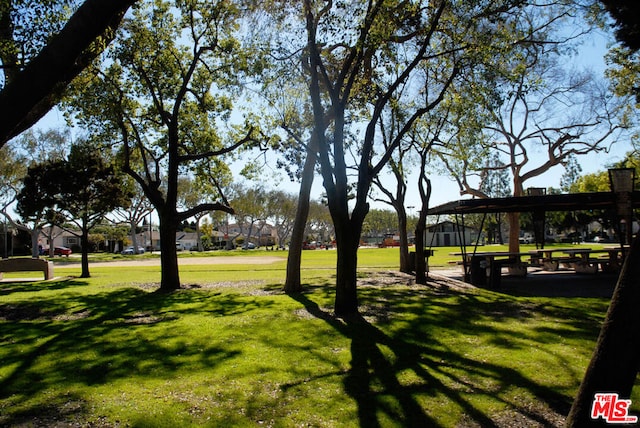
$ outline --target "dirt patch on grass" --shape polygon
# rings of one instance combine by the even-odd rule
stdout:
[[[358,286],[372,286],[376,287],[404,285],[410,288],[426,288],[435,291],[445,291],[449,290],[464,291],[469,291],[476,288],[471,285],[449,277],[435,273],[429,273],[427,277],[427,284],[423,285],[415,283],[415,275],[396,271],[372,271],[364,273],[362,277],[358,279]]]

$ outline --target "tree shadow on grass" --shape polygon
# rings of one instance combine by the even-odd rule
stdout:
[[[62,290],[86,285],[86,282],[74,280],[73,278],[66,277],[62,278],[57,278],[52,280],[40,281],[18,281],[12,282],[9,280],[0,283],[0,296],[15,293],[35,293],[47,290]]]
[[[196,290],[182,290],[169,294],[152,293],[135,288],[118,288],[92,294],[66,292],[47,298],[26,297],[22,300],[0,305],[0,322],[4,320],[0,334],[0,346],[6,349],[0,353],[5,370],[0,380],[0,397],[2,407],[17,405],[23,409],[0,416],[0,426],[9,426],[36,421],[43,426],[82,417],[86,409],[81,398],[73,396],[74,385],[99,385],[130,378],[144,378],[171,379],[174,373],[187,367],[197,371],[219,366],[240,352],[231,345],[218,343],[205,335],[194,337],[188,327],[174,321],[188,314],[200,313],[206,316],[226,316],[253,310],[269,305],[268,301],[242,299],[241,295],[214,295]],[[82,281],[72,280],[69,288],[83,285]],[[46,400],[41,398],[42,393],[48,394]]]
[[[521,419],[518,426],[557,426],[568,412],[572,399],[523,375],[511,361],[504,364],[483,360],[460,349],[452,349],[442,337],[463,332],[472,340],[477,337],[493,338],[493,345],[506,350],[524,348],[534,340],[551,340],[559,334],[591,336],[594,325],[578,321],[559,326],[553,331],[535,332],[540,338],[533,338],[509,331],[501,331],[499,322],[516,319],[524,321],[539,310],[557,314],[553,308],[524,305],[507,298],[485,299],[472,294],[456,293],[449,297],[444,293],[440,293],[436,302],[429,300],[430,290],[415,288],[409,289],[370,289],[361,294],[361,315],[342,319],[336,318],[329,310],[321,308],[304,293],[292,295],[312,315],[323,320],[340,333],[351,340],[351,366],[344,380],[345,391],[357,402],[359,426],[373,427],[384,426],[386,421],[392,420],[405,426],[449,426],[436,419],[438,411],[429,411],[444,403],[464,415],[464,421],[456,421],[467,426],[504,426],[505,422],[495,419],[516,417]],[[521,401],[506,392],[514,388],[527,391],[532,396]],[[482,397],[486,397],[505,410],[497,411],[476,403],[483,401]],[[570,366],[561,356],[548,352],[558,363]],[[393,333],[383,331],[390,320],[394,323]],[[403,329],[396,328],[398,319],[402,319]],[[411,313],[410,317],[402,316]]]

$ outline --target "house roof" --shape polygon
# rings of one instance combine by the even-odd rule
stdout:
[[[616,194],[611,192],[595,192],[591,193],[544,195],[499,198],[472,199],[453,201],[429,209],[429,215],[451,214],[524,212],[545,211],[549,212],[556,211],[567,211],[597,209],[608,209],[615,208]],[[640,207],[640,191],[630,192],[632,208]]]
[[[176,236],[176,241],[186,240],[189,241],[197,240],[197,233],[195,232],[178,232]]]

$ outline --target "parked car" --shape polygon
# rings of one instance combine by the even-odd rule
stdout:
[[[243,247],[243,249],[255,249],[256,247],[254,243],[250,242],[246,243]]]
[[[524,244],[529,244],[535,242],[535,238],[529,233],[524,233],[523,235],[519,237],[519,243]]]
[[[54,256],[64,256],[68,257],[73,252],[70,248],[62,246],[58,246],[54,247]],[[40,255],[48,255],[49,253],[49,249],[50,248],[46,247],[44,248],[40,248]]]
[[[121,252],[122,255],[126,255],[143,254],[145,253],[145,249],[142,247],[138,247],[137,252],[135,251],[133,246],[130,246]]]
[[[303,242],[303,250],[316,250],[317,246],[317,242],[316,241],[306,242],[307,241]]]

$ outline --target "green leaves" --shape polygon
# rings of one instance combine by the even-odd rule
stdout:
[[[23,181],[23,187],[18,196],[18,203],[17,210],[24,219],[39,221],[47,210],[54,209],[67,212],[71,220],[79,220],[95,222],[118,207],[126,207],[130,201],[131,195],[126,192],[119,176],[117,176],[112,165],[107,164],[96,149],[88,145],[74,145],[67,159],[48,161],[30,167]]]

